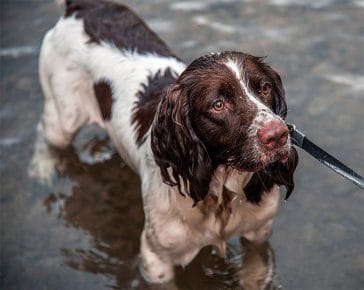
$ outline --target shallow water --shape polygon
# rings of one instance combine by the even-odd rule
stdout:
[[[1,5],[1,49],[0,164],[1,184],[0,289],[148,289],[137,271],[139,237],[143,223],[143,218],[138,179],[112,150],[102,131],[92,127],[79,133],[73,149],[54,153],[59,156],[58,174],[50,185],[42,185],[28,177],[27,170],[33,151],[36,134],[36,125],[42,110],[43,99],[37,78],[37,57],[42,36],[56,22],[60,11],[51,1],[18,1],[2,0]],[[238,50],[268,56],[267,60],[281,73],[287,90],[290,121],[294,123],[312,139],[359,172],[364,173],[364,1],[323,0],[310,2],[300,0],[238,1],[159,1],[125,1],[145,19],[187,63],[199,55],[218,50]],[[270,242],[275,254],[277,278],[285,289],[362,289],[364,284],[364,192],[342,178],[332,173],[301,151],[295,191],[287,203],[282,203]],[[210,248],[205,248],[187,268],[177,270],[176,286],[180,289],[231,289],[235,287],[234,270],[230,262],[239,257],[242,251],[234,240],[226,260],[217,257]],[[113,155],[111,159],[94,163],[93,149],[102,154],[97,156]]]

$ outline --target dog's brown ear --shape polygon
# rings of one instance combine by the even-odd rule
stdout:
[[[249,201],[258,204],[261,200],[262,196],[265,192],[269,192],[275,184],[280,185],[284,185],[287,191],[285,198],[287,200],[291,194],[294,188],[294,173],[298,163],[299,158],[296,150],[293,146],[288,159],[286,163],[276,162],[259,171],[254,173],[251,179],[244,189],[245,195]]]
[[[155,160],[160,169],[164,182],[172,186],[177,186],[179,191],[183,195],[188,194],[196,203],[207,195],[212,174],[213,174],[213,166],[204,145],[196,135],[192,127],[190,119],[190,108],[191,104],[186,92],[177,84],[174,84],[166,91],[160,104],[152,127],[151,138],[151,145]]]
[[[270,68],[270,73],[272,78],[274,82],[273,91],[273,109],[274,113],[285,119],[287,115],[287,106],[285,96],[285,91],[280,75],[274,70]]]

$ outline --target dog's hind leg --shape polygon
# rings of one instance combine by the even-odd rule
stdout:
[[[40,55],[39,66],[39,77],[45,100],[44,110],[42,118],[41,124],[46,141],[56,147],[63,148],[70,145],[76,132],[90,121],[90,106],[95,102],[94,97],[92,80],[81,64],[77,63],[72,51],[68,51],[54,43],[52,30],[47,33],[44,39]]]
[[[56,160],[47,145],[49,145],[59,148],[64,148],[71,145],[73,138],[79,129],[90,121],[90,106],[94,106],[95,99],[91,80],[87,74],[80,65],[71,60],[65,51],[59,52],[53,42],[52,37],[53,32],[51,29],[45,37],[41,49],[39,63],[39,76],[42,89],[45,99],[43,114],[37,129],[37,137],[33,157],[28,171],[31,176],[37,177],[42,181],[49,181],[53,175],[56,164]]]
[[[58,163],[57,152],[48,146],[50,145],[57,148],[64,148],[71,145],[73,138],[79,129],[90,121],[87,104],[82,106],[86,96],[86,92],[90,89],[89,97],[91,103],[94,98],[91,89],[91,82],[78,73],[78,75],[71,72],[67,73],[67,68],[58,68],[56,72],[47,75],[46,69],[40,70],[40,79],[45,98],[44,111],[37,128],[37,135],[33,155],[28,172],[30,176],[37,178],[40,182],[49,184],[55,174],[55,169]]]
[[[86,107],[83,103],[88,92],[90,99],[92,99],[92,82],[81,74],[67,71],[69,68],[63,68],[59,68],[53,73],[41,77],[41,82],[45,97],[44,111],[41,122],[43,129],[45,139],[52,145],[59,148],[63,148],[69,146],[72,142],[73,138],[79,129],[88,123],[89,117]]]

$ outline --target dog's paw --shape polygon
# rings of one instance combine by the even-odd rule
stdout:
[[[56,167],[57,159],[48,152],[35,152],[31,160],[27,170],[29,178],[36,179],[40,183],[46,185],[51,185],[54,178],[56,174]]]
[[[56,174],[56,166],[58,162],[57,156],[52,150],[46,142],[40,130],[39,131],[35,142],[33,155],[29,164],[27,171],[29,177],[36,180],[40,183],[46,185],[51,185],[52,182]]]

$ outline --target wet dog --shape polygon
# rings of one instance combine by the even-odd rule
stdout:
[[[280,76],[261,58],[239,52],[224,52],[202,56],[186,66],[144,22],[124,5],[103,1],[81,0],[66,0],[64,17],[45,35],[40,54],[40,79],[45,99],[45,104],[40,130],[47,143],[58,148],[69,146],[78,130],[86,124],[96,123],[107,131],[121,157],[141,178],[145,223],[141,238],[141,269],[147,281],[161,283],[174,279],[173,265],[187,265],[203,247],[212,244],[224,255],[227,240],[235,235],[261,244],[269,237],[279,202],[279,184],[287,187],[287,196],[293,191],[293,175],[298,159],[288,135],[288,129],[283,120],[287,112],[284,90]]]

